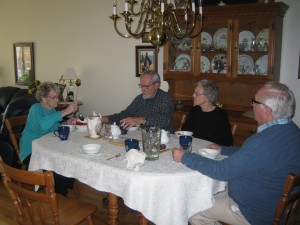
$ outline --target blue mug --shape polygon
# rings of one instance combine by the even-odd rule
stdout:
[[[58,130],[54,131],[54,134],[59,137],[61,141],[69,140],[68,139],[70,131],[70,127],[68,126],[60,126],[59,125]]]
[[[192,150],[192,141],[193,137],[188,135],[183,135],[179,136],[179,143],[182,148],[186,151],[191,152]]]
[[[121,126],[120,127],[122,136],[123,135],[127,134],[127,132],[128,130],[124,128]]]
[[[130,149],[135,149],[140,150],[139,145],[139,141],[136,139],[126,139],[125,142],[125,149],[127,153]]]

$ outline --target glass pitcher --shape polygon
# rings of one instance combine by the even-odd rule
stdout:
[[[159,157],[160,148],[161,136],[161,129],[157,127],[152,127],[146,126],[141,129],[142,131],[142,135],[143,151],[145,152],[146,156],[146,160],[157,160]]]

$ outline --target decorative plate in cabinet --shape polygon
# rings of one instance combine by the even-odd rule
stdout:
[[[254,34],[252,32],[245,30],[246,31],[241,31],[239,34],[239,50],[242,51],[247,51],[254,50],[255,46],[252,45],[255,45],[255,39],[256,41]]]
[[[264,55],[260,57],[256,60],[255,65],[255,73],[259,75],[267,75],[268,63],[268,55]]]
[[[225,74],[226,72],[226,55],[224,54],[219,54],[215,56],[214,56],[211,62],[211,68],[213,73],[220,73]]]
[[[239,55],[238,64],[238,74],[255,74],[254,71],[254,63],[252,57],[249,56],[245,54],[241,54],[243,55]]]
[[[212,48],[212,39],[211,35],[207,32],[201,32],[201,50],[204,51],[210,51]]]
[[[177,71],[186,71],[184,72],[190,71],[190,69],[191,63],[190,65],[191,60],[189,55],[187,54],[180,54],[176,59],[174,65],[174,70]]]
[[[210,72],[210,63],[209,59],[205,56],[201,56],[201,73],[206,73]]]
[[[256,47],[258,51],[266,51],[264,52],[268,51],[269,39],[269,29],[264,29],[262,30],[258,33],[258,34],[256,38]]]
[[[220,29],[216,31],[213,37],[214,45],[215,49],[217,50],[226,51],[227,49],[227,28],[220,28]]]

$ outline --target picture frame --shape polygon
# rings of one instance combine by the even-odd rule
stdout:
[[[28,85],[32,84],[35,80],[34,62],[33,43],[31,42],[29,43],[14,43],[13,46],[14,57],[15,77],[15,83],[19,85]]]
[[[136,77],[140,77],[142,73],[146,70],[157,70],[158,65],[157,64],[157,51],[155,47],[153,46],[137,46],[135,47],[136,53]]]

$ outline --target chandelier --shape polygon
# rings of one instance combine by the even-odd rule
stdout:
[[[178,39],[189,38],[193,38],[197,36],[201,33],[202,25],[202,0],[125,0],[124,7],[124,11],[117,15],[117,0],[113,0],[113,13],[110,17],[114,22],[115,31],[121,36],[125,38],[141,38],[148,33],[148,38],[151,43],[158,48],[164,44],[169,38],[174,37]],[[120,31],[117,26],[118,22],[124,20],[125,24],[124,32]]]

